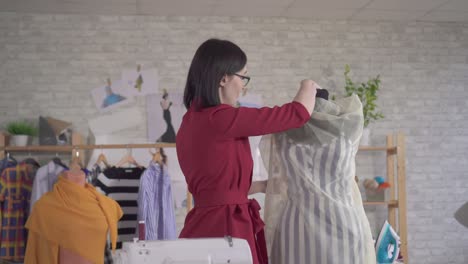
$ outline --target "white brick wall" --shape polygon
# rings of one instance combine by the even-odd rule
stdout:
[[[174,17],[127,16],[30,15],[0,12],[0,125],[17,118],[35,118],[39,115],[48,115],[72,121],[80,132],[87,133],[87,119],[98,114],[91,100],[89,90],[103,84],[107,75],[116,80],[124,68],[134,66],[137,61],[158,68],[161,79],[160,86],[176,92],[183,89],[189,63],[197,46],[208,37],[228,38],[239,44],[248,54],[252,90],[262,94],[270,105],[282,103],[292,98],[301,78],[311,78],[333,91],[341,91],[344,83],[342,74],[345,63],[351,65],[355,79],[362,80],[380,73],[383,81],[379,101],[386,119],[372,125],[374,143],[383,144],[385,134],[400,129],[407,133],[408,220],[410,256],[413,263],[468,263],[468,231],[453,220],[453,212],[468,199],[468,57],[468,24],[438,23],[339,22],[276,18]],[[368,171],[372,176],[385,173],[364,160],[362,171]],[[145,137],[146,130],[143,124],[140,129],[122,132],[134,137]],[[141,99],[135,103],[144,110],[145,101]]]

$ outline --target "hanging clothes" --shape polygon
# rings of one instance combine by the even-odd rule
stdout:
[[[49,163],[39,168],[37,172],[33,182],[31,198],[30,207],[30,213],[34,205],[44,194],[52,190],[53,186],[56,182],[60,173],[66,169],[62,166],[57,164],[53,161],[50,161]]]
[[[103,263],[107,235],[109,232],[113,248],[116,249],[117,233],[117,222],[122,216],[122,210],[115,201],[97,192],[95,188],[89,184],[80,185],[60,176],[52,191],[44,195],[36,204],[25,226],[30,230],[29,235],[25,263],[37,263],[58,264],[59,248],[63,247],[94,263]]]
[[[17,161],[13,159],[8,159],[10,158],[6,157],[0,161],[0,174],[2,173],[4,169],[15,166],[17,165]]]
[[[371,264],[376,262],[375,253],[369,223],[364,211],[358,187],[355,181],[355,159],[363,127],[362,104],[356,95],[335,101],[335,102],[317,98],[314,111],[309,121],[301,128],[287,131],[262,140],[262,154],[270,171],[265,201],[265,213],[266,231],[272,264],[305,263],[330,263],[351,264],[358,263]]]
[[[86,176],[86,182],[94,186],[96,185],[98,176],[105,170],[105,166],[102,166],[98,164],[96,164],[92,166],[90,171],[89,172]],[[104,264],[113,264],[113,258],[111,252],[110,244],[106,242],[106,245],[104,255]]]
[[[169,176],[167,167],[156,162],[152,161],[141,177],[138,198],[138,221],[145,221],[145,240],[171,240],[177,238],[176,231],[176,224],[174,210],[173,199],[171,187],[171,180]]]
[[[2,173],[0,177],[0,199],[3,203],[1,209],[1,219],[0,258],[17,261],[22,261],[25,253],[25,246],[27,238],[27,232],[24,226],[28,217],[30,204],[31,192],[33,182],[33,178],[38,168],[28,164],[20,164],[14,167],[6,168]]]
[[[123,216],[118,227],[118,237],[117,248],[121,248],[123,241],[132,241],[135,236],[136,232],[138,208],[137,202],[141,175],[144,173],[145,168],[136,167],[134,168],[123,168],[111,167],[104,170],[98,177],[95,185],[97,190],[111,198],[119,204],[123,211]]]

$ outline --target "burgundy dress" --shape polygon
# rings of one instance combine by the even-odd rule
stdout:
[[[300,127],[308,121],[310,117],[306,108],[301,103],[291,102],[280,107],[268,108],[237,108],[224,104],[199,110],[190,108],[184,116],[176,139],[178,160],[187,182],[189,191],[193,194],[195,206],[187,215],[184,227],[180,235],[181,238],[194,238],[223,237],[227,235],[247,240],[250,246],[254,264],[268,263],[265,241],[263,230],[264,224],[259,215],[260,206],[254,199],[248,200],[247,195],[251,185],[253,164],[248,137],[269,134]]]

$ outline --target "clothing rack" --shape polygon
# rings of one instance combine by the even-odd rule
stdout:
[[[18,146],[8,146],[9,136],[4,133],[0,132],[0,159],[2,159],[10,152],[40,152],[63,153],[70,153],[71,157],[79,157],[82,161],[84,158],[84,150],[105,149],[118,149],[159,148],[176,148],[176,143],[158,143],[136,144],[84,144],[83,138],[81,134],[74,132],[72,135],[72,145],[40,145]],[[187,190],[187,213],[193,206],[193,202],[191,194]]]

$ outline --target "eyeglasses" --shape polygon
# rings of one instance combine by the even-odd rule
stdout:
[[[250,81],[250,77],[248,76],[246,76],[238,74],[234,73],[236,74],[232,74],[239,77],[243,82],[244,83],[244,87],[247,86],[247,85],[249,82]]]

